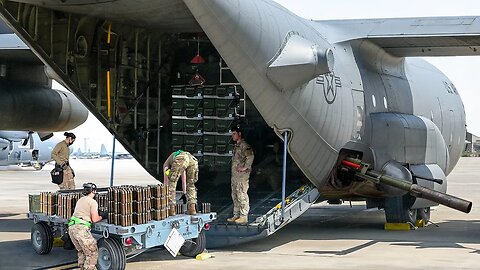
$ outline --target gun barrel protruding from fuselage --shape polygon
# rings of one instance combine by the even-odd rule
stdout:
[[[360,178],[380,184],[380,183],[406,191],[416,198],[423,198],[446,206],[466,213],[470,213],[472,206],[472,202],[460,198],[441,192],[437,191],[393,177],[378,171],[368,169],[368,165],[361,163],[354,159],[342,160],[343,165],[358,172],[356,175]]]

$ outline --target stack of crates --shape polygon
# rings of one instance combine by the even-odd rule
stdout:
[[[177,85],[172,87],[172,145],[173,151],[181,149],[189,152],[195,155],[200,160],[202,159],[203,145],[203,86],[191,86]]]
[[[216,171],[229,171],[231,166],[231,162],[233,151],[233,142],[231,136],[231,129],[234,127],[238,113],[238,98],[240,91],[240,86],[232,85],[221,85],[215,87],[211,93],[204,95],[204,143],[204,165]]]
[[[77,201],[83,196],[80,192],[73,192],[71,193],[59,193],[57,197],[58,207],[58,211],[57,215],[66,219],[70,219],[74,212]]]
[[[40,195],[40,212],[41,212],[47,215],[56,215],[57,213],[57,195],[56,193],[48,192],[41,192]]]
[[[187,86],[177,85],[172,87],[172,92],[173,96],[172,103],[172,150],[175,151],[181,149],[189,152],[193,154],[199,159],[199,163],[217,171],[228,171],[230,168],[231,159],[233,152],[233,142],[231,138],[231,129],[235,124],[238,115],[239,93],[242,91],[239,85],[230,85],[226,86],[222,85],[214,86],[210,85],[202,86]]]
[[[151,211],[152,219],[157,220],[162,220],[167,218],[168,216],[168,186],[166,185],[152,185],[150,186],[152,198],[151,199],[152,209]]]

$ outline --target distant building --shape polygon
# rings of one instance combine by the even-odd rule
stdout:
[[[477,136],[469,132],[467,132],[466,135],[466,143],[465,147],[464,156],[480,156],[480,137]]]

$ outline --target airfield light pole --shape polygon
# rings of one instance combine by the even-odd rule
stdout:
[[[285,205],[286,187],[286,175],[287,157],[287,153],[288,135],[288,131],[285,131],[284,138],[284,144],[283,163],[282,183],[282,209],[281,213],[282,221],[284,220]]]
[[[113,135],[113,139],[112,154],[112,159],[111,170],[110,183],[110,187],[114,186],[113,185],[114,171],[115,150],[115,144],[116,140],[115,135]]]

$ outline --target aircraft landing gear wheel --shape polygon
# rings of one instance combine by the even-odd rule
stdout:
[[[407,194],[400,197],[394,197],[385,199],[385,211],[386,219],[387,223],[408,223],[414,225],[417,218],[417,209],[411,209],[410,207],[412,206],[415,199],[412,195]]]
[[[200,254],[205,250],[206,244],[206,239],[204,231],[203,230],[199,233],[198,238],[197,238],[185,241],[184,245],[181,247],[180,252],[182,255],[190,257],[195,257],[199,254]]]
[[[430,211],[431,213],[430,207],[425,207],[427,208],[421,208],[417,209],[417,215],[416,219],[419,220],[424,220],[425,224],[430,220]]]
[[[53,244],[54,239],[52,231],[50,227],[47,223],[43,222],[35,223],[31,230],[31,240],[33,248],[37,254],[44,255],[44,254],[48,254],[52,250]]]
[[[43,167],[43,165],[39,163],[35,163],[31,166],[36,170],[41,170]]]
[[[124,270],[126,265],[126,261],[125,252],[122,246],[115,240],[111,238],[102,238],[97,241],[98,250],[97,269],[102,270]]]

